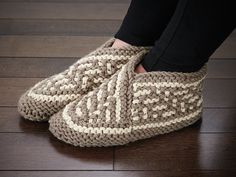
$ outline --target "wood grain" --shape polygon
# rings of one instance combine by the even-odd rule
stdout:
[[[222,78],[220,79],[226,78],[224,79],[236,78],[236,74],[235,70],[236,66],[236,58],[230,59],[226,58],[222,59],[215,59],[213,58],[209,60],[207,70],[208,68],[207,78]]]
[[[236,163],[236,153],[234,149],[236,148],[236,138],[235,134],[200,134],[196,131],[195,133],[192,129],[188,128],[177,132],[159,136],[143,141],[138,142],[125,146],[121,147],[117,147],[115,151],[115,170],[184,170],[231,170],[235,169]]]
[[[205,80],[205,81],[203,97],[204,100],[203,105],[204,107],[208,107],[215,108],[213,107],[220,108],[235,107],[236,105],[236,99],[235,95],[236,85],[236,80],[234,79],[209,79]]]
[[[66,69],[72,64],[78,60],[79,59],[73,58],[33,58],[29,57],[31,58],[0,58],[0,77],[12,77],[10,78],[17,77],[29,77],[33,78],[38,77],[47,77],[65,70]]]
[[[0,56],[9,57],[81,57],[95,49],[111,37],[102,37],[80,36],[0,36]]]
[[[4,78],[6,79],[1,78],[0,81],[1,85],[0,86],[0,106],[16,106],[17,104],[17,102],[21,94],[25,93],[24,92],[42,79],[34,78],[25,79],[19,78],[10,79]]]
[[[202,118],[202,120],[201,125],[195,128],[199,128],[199,132],[204,133],[217,133],[236,132],[236,109],[234,108],[229,109],[225,108],[221,109],[217,108],[209,108],[211,109],[204,108]]]
[[[0,107],[0,133],[9,132],[7,133],[15,132],[19,133],[36,132],[47,132],[48,130],[48,126],[49,126],[47,122],[42,122],[42,123],[30,121],[27,120],[22,118],[17,111],[17,108],[15,107]]]
[[[32,3],[24,2],[18,3],[16,2],[8,3],[0,3],[0,19],[94,19],[123,19],[124,15],[125,15],[128,8],[129,4],[119,3],[112,3],[108,5],[107,3],[85,3],[87,2],[81,3],[45,3]]]
[[[111,36],[115,34],[121,24],[121,20],[54,20],[31,20],[26,20],[28,19],[22,20],[6,20],[2,19],[1,21],[0,19],[0,35],[28,35],[61,36]]]
[[[0,165],[1,163],[0,170],[112,170],[112,155],[113,153],[112,148],[80,148],[71,146],[61,142],[48,133],[0,133]]]

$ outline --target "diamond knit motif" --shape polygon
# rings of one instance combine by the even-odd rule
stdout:
[[[81,97],[100,85],[104,81],[111,76],[125,64],[128,62],[131,57],[135,55],[141,51],[147,51],[149,48],[131,46],[124,49],[115,49],[110,47],[114,41],[114,37],[100,47],[94,51],[82,58],[72,65],[66,70],[58,74],[52,76],[41,81],[31,88],[24,94],[21,97],[18,103],[18,109],[20,113],[24,118],[35,121],[44,121],[49,119],[49,117],[57,112],[70,102]]]
[[[180,129],[194,123],[201,117],[202,107],[202,84],[206,74],[206,66],[197,72],[189,73],[167,72],[151,72],[139,74],[134,72],[135,67],[141,60],[145,52],[140,52],[139,54],[131,58],[130,61],[108,80],[107,80],[97,88],[80,99],[77,99],[69,104],[62,110],[51,117],[49,129],[57,138],[67,143],[77,146],[105,146],[122,145],[127,143]]]

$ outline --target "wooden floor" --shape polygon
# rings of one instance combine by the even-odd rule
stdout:
[[[0,0],[0,7],[0,171],[0,177],[95,177],[129,177],[163,177],[170,176],[175,177],[204,176],[231,177],[236,176],[236,44],[236,32],[232,34],[217,51],[213,54],[209,63],[209,72],[204,87],[204,112],[202,122],[177,132],[155,137],[150,139],[133,143],[126,146],[107,148],[79,148],[70,146],[59,141],[48,132],[48,123],[35,123],[24,120],[17,113],[16,106],[19,96],[28,88],[40,80],[65,69],[77,59],[97,47],[114,34],[118,28],[127,9],[129,0]]]

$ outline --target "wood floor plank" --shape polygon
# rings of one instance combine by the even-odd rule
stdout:
[[[115,34],[119,27],[121,23],[121,20],[13,20],[6,20],[2,19],[1,21],[0,19],[0,35],[28,35],[61,36],[111,36]]]
[[[13,58],[6,57],[1,58],[0,56],[0,77],[47,77],[60,72],[64,70],[70,66],[72,64],[77,61],[77,58],[31,58],[33,57],[25,58],[17,58],[19,57]],[[208,73],[207,78],[236,78],[236,74],[235,70],[236,66],[236,58],[235,60],[223,59],[218,59],[216,60],[212,59],[209,61],[208,68]]]
[[[28,133],[0,133],[0,165],[1,163],[0,170],[112,170],[112,166],[113,160],[112,161],[113,149],[111,148],[80,148],[71,146],[61,142],[48,133],[36,133],[32,134]]]
[[[218,107],[224,108],[231,107],[235,107],[236,99],[235,95],[236,85],[236,79],[208,79],[205,81],[204,92],[204,107],[213,107],[211,108]],[[19,99],[20,95],[24,93],[28,88],[32,86],[37,82],[43,79],[41,78],[0,78],[0,106],[16,106],[17,100]]]
[[[204,109],[203,114],[203,118],[201,123],[193,127],[196,132],[196,130],[200,133],[212,133],[217,132],[215,133],[223,132],[221,133],[230,132],[235,132],[236,134],[236,109],[214,109],[210,108],[212,109]],[[48,123],[41,123],[29,121],[22,118],[20,116],[17,111],[16,107],[12,107],[8,108],[4,107],[0,107],[0,133],[3,132],[17,132],[21,133],[28,132],[44,132],[48,131]]]
[[[13,57],[81,57],[95,49],[111,37],[100,37],[78,36],[22,36],[0,36],[0,56]]]
[[[236,96],[235,92],[236,88],[236,80],[234,79],[207,79],[205,82],[204,87],[203,100],[204,98],[203,106],[205,107],[209,107],[213,108],[215,107],[220,108],[231,107],[235,107],[236,105]]]
[[[26,120],[20,117],[19,113],[17,112],[17,108],[15,107],[0,107],[0,133],[5,132],[25,132],[23,133],[32,132],[47,132],[48,130],[48,123],[46,122],[35,122]]]
[[[229,59],[225,58],[223,59],[219,59],[213,60],[215,59],[210,59],[208,65],[208,69],[207,78],[236,78],[236,69],[235,71],[236,65],[236,58],[234,59]]]
[[[66,69],[72,64],[78,60],[79,59],[73,58],[33,58],[29,57],[31,58],[0,58],[0,77],[47,77],[60,72]]]
[[[202,122],[198,125],[193,127],[196,129],[199,129],[199,132],[204,133],[212,133],[217,132],[215,133],[223,132],[221,133],[230,132],[236,132],[236,109],[227,109],[209,108],[211,109],[204,108],[202,118]]]
[[[8,78],[6,79],[0,79],[0,84],[1,82],[0,89],[0,106],[16,106],[17,104],[17,102],[21,94],[23,94],[25,91],[38,82],[43,79],[36,78],[32,79],[18,79],[16,78],[12,79]]]
[[[189,129],[185,129],[177,132],[155,137],[150,139],[130,144],[126,146],[120,147],[116,147],[115,152],[115,170],[181,170],[227,170],[231,170],[235,169],[236,163],[236,154],[235,150],[236,146],[236,134],[201,134],[195,133]]]
[[[81,3],[31,3],[27,2],[15,3],[5,3],[7,2],[1,3],[0,1],[0,19],[123,19],[124,15],[126,14],[129,4],[127,3],[85,3],[87,2]]]
[[[81,57],[93,50],[110,38],[109,36],[93,36],[95,37],[87,36],[28,36],[14,35],[6,36],[2,35],[4,36],[0,36],[0,56],[9,57]],[[217,51],[213,54],[211,58],[236,58],[236,53],[235,49],[236,43],[236,37],[229,37]]]
[[[188,176],[195,177],[235,177],[235,171],[65,171],[59,171],[61,172],[55,171],[24,171],[13,171],[15,172],[9,171],[2,171],[4,172],[0,172],[1,177],[13,177],[11,176],[18,177],[59,177],[57,176],[64,177],[92,177],[96,176],[97,177],[130,177],[165,177],[169,176],[174,177],[190,177]]]

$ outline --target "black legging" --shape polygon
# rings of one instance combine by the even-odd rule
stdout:
[[[154,45],[151,51],[146,55],[142,61],[143,67],[148,71],[164,70],[171,71],[191,72],[200,69],[208,60],[212,54],[228,36],[234,29],[236,24],[236,11],[233,0],[153,0],[132,0],[128,11],[120,28],[115,37],[128,43],[133,45],[140,46]]]

